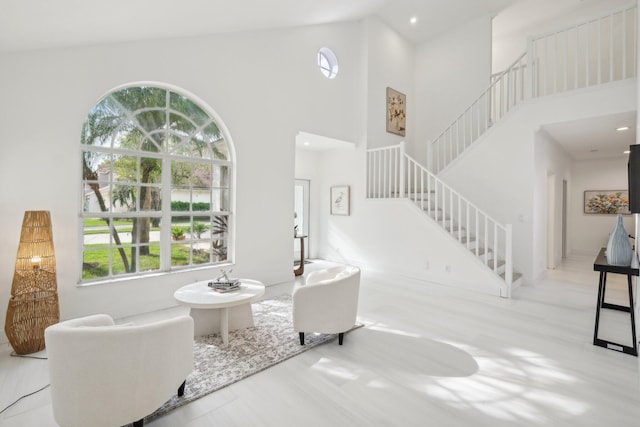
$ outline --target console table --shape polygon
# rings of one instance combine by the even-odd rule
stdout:
[[[638,344],[636,336],[634,308],[632,282],[632,276],[639,276],[640,270],[637,268],[609,265],[605,255],[605,248],[602,248],[594,262],[594,270],[600,272],[594,335],[593,344],[598,346],[636,356],[638,356]],[[627,346],[598,338],[599,318],[601,309],[611,309],[630,313],[631,326],[633,345]],[[629,306],[624,306],[605,302],[606,282],[608,273],[622,274],[627,276],[629,304]]]

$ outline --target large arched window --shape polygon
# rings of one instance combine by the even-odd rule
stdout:
[[[119,276],[148,274],[231,262],[231,214],[233,163],[231,146],[219,123],[198,103],[177,91],[152,85],[126,87],[113,91],[97,103],[90,111],[82,128],[82,185],[83,205],[82,282],[101,280]]]

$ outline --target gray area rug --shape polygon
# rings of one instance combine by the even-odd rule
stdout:
[[[170,411],[263,370],[323,343],[335,340],[338,334],[305,334],[305,346],[300,346],[298,333],[294,331],[292,323],[291,295],[283,295],[273,299],[265,300],[252,304],[255,326],[230,332],[228,346],[222,347],[222,341],[218,334],[195,338],[194,347],[194,371],[187,377],[185,392],[182,397],[174,396],[153,414],[145,417],[145,421],[150,421],[163,415]]]

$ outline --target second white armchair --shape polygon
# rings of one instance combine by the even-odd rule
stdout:
[[[358,304],[360,277],[360,269],[353,266],[338,266],[309,273],[303,285],[299,283],[294,286],[292,297],[293,322],[294,330],[299,333],[300,344],[304,345],[304,334],[313,332],[331,334],[339,334],[339,345],[343,344],[344,333],[352,328],[355,324]]]

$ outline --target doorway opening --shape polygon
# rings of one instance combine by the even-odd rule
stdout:
[[[294,227],[295,235],[300,235],[307,236],[304,240],[304,246],[305,260],[309,253],[309,231],[310,217],[309,213],[310,207],[310,180],[296,179],[294,185]],[[294,239],[294,261],[300,261],[301,250],[300,243],[300,239]]]

